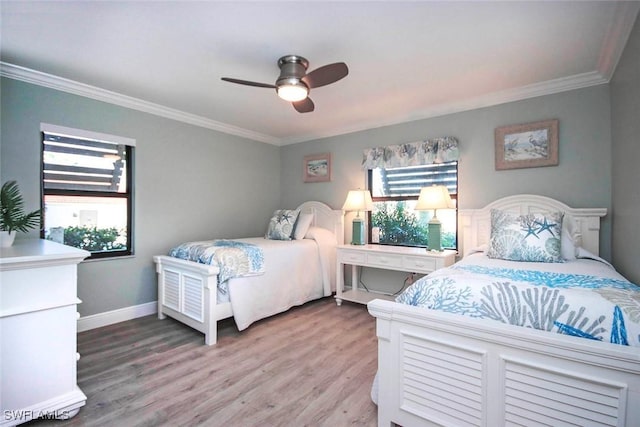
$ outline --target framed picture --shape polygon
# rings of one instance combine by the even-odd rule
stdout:
[[[303,176],[304,182],[327,182],[331,181],[331,153],[325,153],[323,154],[309,155],[304,157],[303,171]]]
[[[558,120],[554,119],[531,123],[499,127],[495,129],[495,169],[500,170],[522,168],[550,166],[558,165]]]

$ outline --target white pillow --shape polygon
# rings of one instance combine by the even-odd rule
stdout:
[[[320,227],[310,226],[305,236],[306,239],[312,239],[317,240],[330,241],[335,244],[338,244],[335,235],[330,231],[326,229]]]
[[[577,246],[576,246],[573,238],[569,230],[563,224],[563,228],[561,234],[561,257],[565,260],[571,261],[576,259]]]
[[[590,259],[601,262],[605,264],[611,268],[615,270],[615,269],[610,263],[596,255],[581,247],[577,247],[579,248],[576,248],[576,258],[583,259]]]
[[[294,239],[297,240],[304,239],[305,236],[310,227],[313,220],[313,214],[307,213],[301,213],[299,216],[295,226],[294,235]]]

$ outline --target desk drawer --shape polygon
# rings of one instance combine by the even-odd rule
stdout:
[[[359,265],[364,263],[366,258],[365,253],[357,251],[341,250],[338,252],[339,256],[339,261],[346,264],[354,264]]]
[[[369,253],[367,256],[367,265],[374,267],[378,266],[382,268],[391,268],[402,269],[402,256],[400,255],[383,254]]]
[[[436,270],[436,260],[432,258],[423,257],[417,256],[404,256],[403,259],[403,267],[408,271],[419,273],[429,273]]]

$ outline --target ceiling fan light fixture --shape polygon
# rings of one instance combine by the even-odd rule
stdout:
[[[285,81],[277,83],[277,92],[278,96],[284,100],[291,102],[295,102],[303,100],[307,98],[309,91],[309,89],[305,83],[298,79],[286,79]]]
[[[281,57],[278,61],[278,66],[281,72],[274,85],[270,84],[225,77],[220,78],[224,81],[232,83],[255,87],[275,89],[278,96],[282,99],[291,103],[294,109],[300,113],[308,113],[314,111],[315,106],[312,100],[308,97],[310,89],[325,86],[336,82],[347,76],[349,71],[347,65],[343,62],[339,62],[326,65],[307,73],[309,62],[304,58],[298,55],[289,55]]]

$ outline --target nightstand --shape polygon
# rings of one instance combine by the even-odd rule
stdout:
[[[440,252],[431,252],[423,248],[394,246],[388,245],[359,245],[338,245],[337,250],[337,266],[336,299],[337,305],[341,306],[342,300],[365,304],[374,299],[381,299],[394,300],[394,296],[371,292],[359,288],[358,266],[425,274],[430,273],[438,269],[452,265],[455,261],[456,251],[448,250]],[[344,267],[347,263],[352,266],[352,289],[344,292]]]

